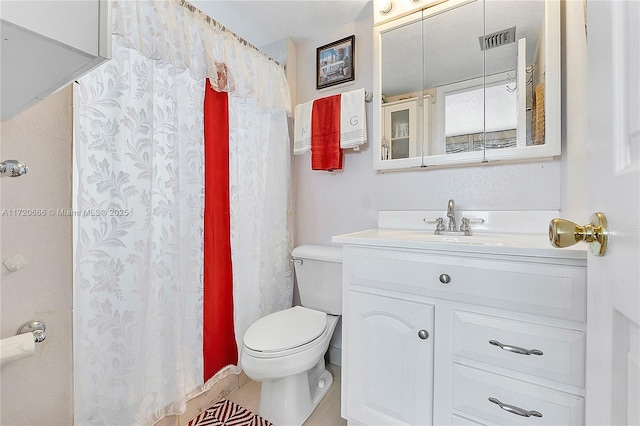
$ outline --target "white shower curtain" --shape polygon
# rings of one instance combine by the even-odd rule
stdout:
[[[203,81],[196,81],[184,70],[146,58],[137,52],[114,44],[112,60],[80,81],[77,92],[77,129],[74,150],[77,168],[74,177],[76,215],[74,298],[75,419],[77,423],[125,425],[143,421],[160,408],[182,399],[202,382],[202,284],[203,127],[202,102]]]
[[[76,424],[148,424],[164,415],[184,412],[186,400],[208,386],[203,381],[202,334],[203,193],[203,97],[206,77],[211,77],[218,89],[229,91],[231,221],[235,328],[239,346],[246,328],[259,317],[291,305],[292,273],[288,258],[292,242],[291,232],[289,142],[286,114],[290,106],[283,69],[179,1],[114,2],[113,59],[80,80],[75,95],[74,190],[75,227],[74,240],[74,403]],[[228,69],[228,85],[217,78],[221,63]]]
[[[286,111],[282,110],[272,110],[260,108],[256,99],[236,97],[232,95],[229,99],[230,143],[230,177],[231,241],[234,284],[234,310],[236,339],[240,349],[245,331],[255,321],[265,315],[292,306],[293,275],[290,262],[293,238],[290,231],[292,223],[290,203],[290,166],[289,140]]]

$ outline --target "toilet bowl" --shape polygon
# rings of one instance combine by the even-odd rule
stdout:
[[[331,387],[333,380],[331,373],[325,369],[324,357],[341,314],[341,250],[333,247],[317,246],[302,246],[294,249],[293,254],[301,299],[304,306],[297,306],[267,315],[252,324],[244,335],[240,363],[247,377],[262,383],[258,414],[278,426],[300,426],[309,416]]]
[[[303,423],[331,387],[333,378],[325,367],[324,358],[339,317],[298,306],[265,317],[252,325],[245,335],[241,358],[241,365],[246,374],[254,380],[262,382],[261,397],[259,407],[259,414],[277,425],[299,425]],[[322,329],[318,335],[316,327],[309,333],[296,334],[301,331],[299,325],[309,320],[319,323],[322,314]],[[291,337],[280,344],[267,343],[270,335],[274,330],[278,330],[279,335]],[[269,326],[279,323],[279,327],[273,328]]]

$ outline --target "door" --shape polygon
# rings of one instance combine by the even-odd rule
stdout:
[[[640,1],[589,1],[587,7],[589,116],[588,120],[588,207],[591,212],[601,211],[607,216],[610,233],[607,253],[601,258],[588,254],[588,315],[587,336],[586,423],[596,425],[624,424],[633,425],[640,424],[640,342],[639,335],[640,313],[640,243],[639,232],[640,210],[639,206],[640,182],[639,170],[640,130]]]
[[[434,309],[432,305],[349,291],[348,300],[350,324],[347,328],[349,346],[346,363],[349,367],[347,371],[347,417],[358,424],[375,425],[427,425],[432,423],[433,355],[433,321]]]

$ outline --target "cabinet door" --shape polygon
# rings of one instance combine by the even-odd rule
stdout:
[[[44,1],[2,1],[2,19],[0,23],[0,29],[2,76],[0,83],[0,119],[4,121],[12,117],[88,72],[111,57],[111,1],[106,0]]]
[[[383,148],[381,154],[383,156],[382,160],[389,160],[416,157],[421,156],[421,151],[418,145],[417,99],[413,99],[399,102],[383,106],[384,130],[384,139]]]
[[[433,361],[433,330],[434,306],[350,291],[348,295],[348,311],[345,328],[348,337],[347,366],[347,417],[355,422],[371,425],[426,425],[432,423]]]

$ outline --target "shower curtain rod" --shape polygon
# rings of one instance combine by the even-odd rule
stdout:
[[[221,29],[221,30],[230,34],[238,41],[248,47],[255,50],[261,54],[267,59],[271,61],[284,68],[285,66],[269,56],[259,49],[232,31],[228,29],[223,25],[203,12],[202,11],[185,0],[179,0],[181,5],[189,10],[194,13],[199,13],[204,17],[207,22]]]

